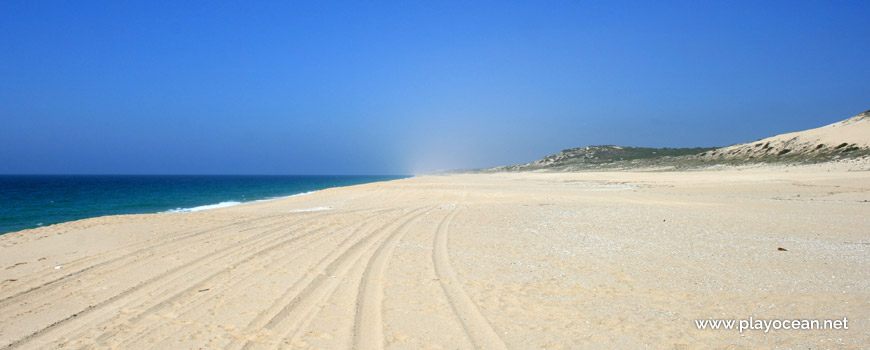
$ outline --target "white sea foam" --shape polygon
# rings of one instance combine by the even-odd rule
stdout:
[[[179,213],[194,212],[213,209],[228,207],[240,204],[242,204],[241,202],[233,201],[228,201],[222,202],[216,204],[206,205],[189,208],[179,208],[166,211],[166,213]]]
[[[287,196],[276,197],[252,201],[255,202],[262,202],[280,199],[288,198],[306,195],[316,192],[317,191],[308,191],[310,192],[305,192]]]
[[[206,205],[189,208],[180,208],[168,210],[163,213],[181,213],[194,212],[206,210],[215,209],[233,206],[243,204],[243,202],[233,201],[227,201],[214,204]],[[306,192],[292,195],[259,200],[251,201],[254,202],[262,202],[280,199],[293,197],[305,195],[310,194],[317,191],[310,191]],[[323,210],[327,210],[332,208],[321,207],[323,208],[313,208],[316,210],[310,210],[308,211]]]
[[[333,208],[329,207],[313,207],[315,208],[311,208],[297,209],[291,210],[288,212],[310,212],[327,210],[331,210]]]

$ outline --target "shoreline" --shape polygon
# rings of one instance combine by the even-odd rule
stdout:
[[[286,196],[281,196],[272,198],[255,200],[245,202],[231,201],[224,201],[219,203],[204,205],[188,208],[180,208],[167,210],[157,213],[186,213],[217,209],[250,203],[262,202],[283,199],[315,193],[320,190],[316,190],[312,191],[303,192]],[[342,185],[337,187],[343,187]]]
[[[317,189],[304,191],[287,195],[273,196],[259,199],[247,200],[237,200],[231,199],[187,207],[180,207],[165,209],[157,209],[153,211],[147,211],[137,212],[137,210],[131,210],[128,212],[83,217],[54,223],[45,225],[41,222],[37,222],[35,227],[21,229],[16,231],[0,232],[0,236],[23,231],[39,229],[72,222],[111,216],[142,215],[176,213],[185,213],[219,209],[238,205],[284,199],[309,194],[331,188],[352,186],[360,184],[351,184],[347,185],[330,186]],[[394,179],[366,182],[361,184],[369,183],[389,181],[411,177],[406,175],[367,175],[362,177],[398,177]],[[249,175],[253,178],[260,177],[309,177],[313,178],[322,177],[344,177],[343,175],[329,176],[301,176],[293,175],[281,176],[277,175],[273,176],[269,175]],[[241,177],[234,175],[206,175],[203,177],[220,178],[224,178]],[[33,176],[56,177],[64,177],[68,175],[7,175],[10,176]],[[88,177],[119,177],[119,175],[80,175]],[[132,178],[143,177],[148,177],[151,175],[120,175],[120,177],[128,177]],[[169,175],[168,177],[175,177],[179,178],[190,177],[189,175]],[[163,175],[155,175],[152,177],[167,177]],[[358,177],[355,175],[348,175],[348,177]],[[72,176],[81,176],[79,175],[69,175]]]

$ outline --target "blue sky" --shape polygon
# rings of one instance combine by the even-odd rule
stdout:
[[[597,144],[666,147],[722,146],[839,121],[870,108],[870,1],[685,1],[369,2],[273,1],[248,2],[192,1],[0,1],[0,173],[219,174],[404,174],[435,169],[484,167],[525,162],[568,148]]]

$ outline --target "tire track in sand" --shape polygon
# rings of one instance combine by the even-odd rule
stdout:
[[[465,333],[476,348],[481,349],[506,349],[506,345],[496,333],[471,299],[464,290],[449,262],[448,249],[449,227],[455,216],[461,209],[457,206],[438,225],[433,244],[433,265],[440,284],[447,298],[450,305],[461,324]]]
[[[238,224],[228,224],[203,230],[187,233],[183,235],[166,237],[165,241],[155,244],[155,240],[151,240],[131,245],[132,246],[143,246],[147,249],[138,249],[129,253],[124,253],[119,256],[73,271],[61,276],[7,296],[0,299],[0,309],[10,304],[16,303],[16,300],[24,297],[40,289],[45,290],[49,287],[55,287],[58,282],[71,279],[76,276],[98,267],[109,265],[125,258],[129,258],[138,254],[146,250],[153,250],[168,243],[199,235],[210,230],[220,230],[234,226],[238,226]],[[98,260],[106,255],[125,251],[129,247],[121,247],[119,249],[93,256],[86,257],[62,264],[68,269],[77,265],[84,264],[90,261]],[[32,278],[32,276],[45,275],[41,271],[25,277],[21,279],[33,280],[38,278]]]
[[[375,252],[369,261],[362,277],[359,289],[353,335],[353,349],[383,349],[383,319],[382,308],[384,292],[384,275],[390,259],[397,244],[411,228],[412,222],[417,220],[423,213],[399,227]]]
[[[26,298],[26,303],[32,306],[22,314],[13,315],[13,319],[20,317],[25,314],[35,315],[51,311],[57,304],[58,300],[92,299],[91,303],[96,302],[110,296],[100,297],[91,293],[109,281],[99,276],[123,270],[135,265],[144,265],[156,259],[161,260],[180,254],[184,254],[186,246],[179,242],[175,244],[171,252],[160,256],[151,253],[147,255],[139,256],[134,253],[121,256],[120,261],[116,259],[94,265],[88,276],[92,277],[85,283],[81,280],[54,284],[36,294]],[[270,229],[260,234],[254,234],[251,239],[241,236],[233,237],[231,232],[222,232],[221,235],[226,235],[225,239],[232,239],[235,243],[227,245],[234,247],[252,240],[258,240],[274,232],[303,223],[309,222],[309,220],[302,219],[287,223],[283,227]],[[9,306],[0,302],[0,311]],[[218,241],[216,237],[209,240]],[[197,244],[192,241],[188,244]],[[0,347],[4,347],[9,344],[4,344]],[[227,226],[221,226],[221,230]],[[150,250],[144,249],[138,252]],[[143,275],[143,279],[148,277]]]
[[[18,299],[27,298],[29,302],[33,303],[35,299],[29,295],[39,291],[41,297],[45,297],[53,290],[64,288],[59,282],[67,281],[86,272],[106,274],[108,268],[121,269],[129,265],[131,259],[135,260],[151,254],[161,248],[172,244],[177,245],[190,239],[198,238],[209,233],[208,239],[223,239],[236,234],[259,228],[263,228],[271,226],[286,225],[281,223],[271,223],[261,226],[253,226],[236,231],[231,228],[262,222],[276,216],[264,217],[251,222],[240,223],[236,222],[170,236],[163,237],[129,245],[109,252],[83,258],[63,264],[64,268],[73,268],[79,265],[86,264],[91,261],[97,261],[93,264],[68,273],[57,278],[45,282],[0,299],[0,310],[12,304],[18,303]],[[118,252],[122,253],[118,256],[109,258],[106,260],[98,261],[106,256]],[[44,275],[44,272],[36,272],[32,276]],[[21,279],[39,279],[29,276]],[[176,253],[172,251],[169,255]],[[300,222],[304,220],[296,220]]]
[[[298,283],[285,293],[276,303],[283,302],[283,307],[275,304],[266,311],[280,310],[270,318],[265,314],[259,316],[247,328],[249,332],[258,329],[264,329],[279,334],[288,334],[282,338],[292,342],[298,335],[303,327],[317,315],[316,308],[321,302],[329,297],[338,285],[341,279],[337,277],[347,274],[360,258],[376,244],[386,234],[382,234],[391,226],[399,226],[388,235],[395,235],[398,229],[407,225],[415,219],[430,211],[433,207],[416,209],[400,218],[372,231],[354,240],[352,236],[347,237],[333,252],[319,261],[316,266],[327,266],[315,269],[323,272]],[[258,344],[249,338],[240,348],[249,349]],[[229,344],[228,349],[237,349],[241,344],[236,342]]]
[[[126,328],[131,329],[140,325],[140,323],[150,315],[157,314],[159,311],[169,307],[185,296],[196,295],[196,291],[203,288],[207,284],[220,276],[224,275],[274,251],[280,250],[300,241],[303,248],[305,246],[312,241],[305,242],[304,240],[316,235],[318,232],[331,229],[329,226],[310,231],[283,241],[271,242],[262,243],[267,247],[249,254],[242,259],[235,261],[227,266],[219,266],[215,268],[202,278],[193,282],[188,281],[176,282],[172,287],[160,288],[164,290],[179,290],[167,297],[162,298],[162,300],[122,322]],[[95,343],[99,345],[103,344],[111,337],[116,335],[114,331],[110,331],[103,334],[96,338]],[[291,255],[297,253],[298,249],[292,249]],[[134,337],[139,337],[143,335],[134,333]],[[126,344],[122,343],[123,348],[127,348]],[[189,301],[186,305],[190,305],[193,301]],[[160,324],[154,321],[154,325]]]
[[[237,262],[231,269],[235,269],[242,265],[247,264],[258,258],[271,259],[269,264],[282,260],[294,260],[301,255],[309,246],[321,243],[329,237],[328,233],[341,231],[354,226],[361,226],[387,213],[379,210],[376,214],[352,224],[339,225],[335,227],[325,227],[317,229],[295,238],[311,238],[292,249],[287,253],[272,257],[263,255],[276,249],[268,248],[249,256],[243,260]],[[159,310],[167,307],[171,304],[178,301],[184,296],[195,297],[194,291],[201,288],[218,275],[213,275],[183,290],[172,297],[128,320],[128,325],[134,325],[143,318],[143,315],[154,314]],[[183,309],[175,311],[181,315],[191,311],[212,300],[213,296],[207,299],[197,300],[185,300]],[[142,332],[146,332],[153,328],[160,327],[160,323],[155,322],[149,325],[139,333],[125,339],[121,344],[121,348],[129,348],[129,341],[142,336]],[[227,288],[232,289],[246,281],[260,277],[254,273],[232,283]],[[97,345],[107,339],[103,337],[98,339]],[[291,243],[287,241],[279,244],[284,245]],[[261,273],[269,273],[267,270]]]
[[[12,291],[14,287],[3,290],[3,294],[10,293],[6,296],[0,298],[0,309],[18,302],[17,300],[39,291],[43,295],[52,290],[61,288],[59,282],[67,281],[88,271],[111,266],[116,263],[122,267],[130,264],[123,259],[135,259],[151,252],[157,251],[164,246],[180,243],[190,239],[202,238],[206,239],[223,238],[227,236],[260,229],[272,229],[276,227],[280,230],[286,227],[286,223],[283,219],[288,217],[288,213],[280,213],[257,218],[248,221],[228,223],[193,231],[164,236],[132,244],[99,254],[82,258],[62,264],[66,270],[74,269],[81,265],[86,266],[52,279],[45,280],[46,273],[39,271],[25,277],[19,278],[21,280],[44,280],[36,285],[22,286],[19,291]],[[300,218],[294,222],[308,221],[326,214],[316,214]],[[146,215],[161,215],[159,214],[142,214]],[[206,233],[210,237],[203,237]],[[91,265],[87,263],[97,261]]]
[[[128,296],[147,292],[144,287],[152,286],[160,281],[169,281],[197,269],[202,265],[223,257],[228,256],[237,251],[242,251],[254,248],[263,241],[274,239],[276,236],[264,235],[260,235],[259,237],[244,244],[228,246],[218,249],[184,264],[179,265],[150,278],[112,296],[107,299],[98,302],[78,311],[67,317],[54,322],[19,339],[11,342],[3,346],[4,349],[9,349],[21,346],[47,333],[57,330],[62,326],[73,320],[85,318],[94,311],[119,302]],[[286,226],[289,227],[307,222],[303,219]],[[276,234],[279,230],[272,229]]]

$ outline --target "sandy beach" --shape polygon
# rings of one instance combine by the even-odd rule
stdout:
[[[428,176],[325,190],[303,196],[199,212],[101,217],[2,235],[0,245],[0,349],[95,348],[134,349],[287,349],[366,349],[753,348],[866,348],[870,337],[870,172],[825,166],[765,167],[683,172],[638,172],[542,173]],[[696,319],[750,319],[848,319],[848,330],[698,330]]]

